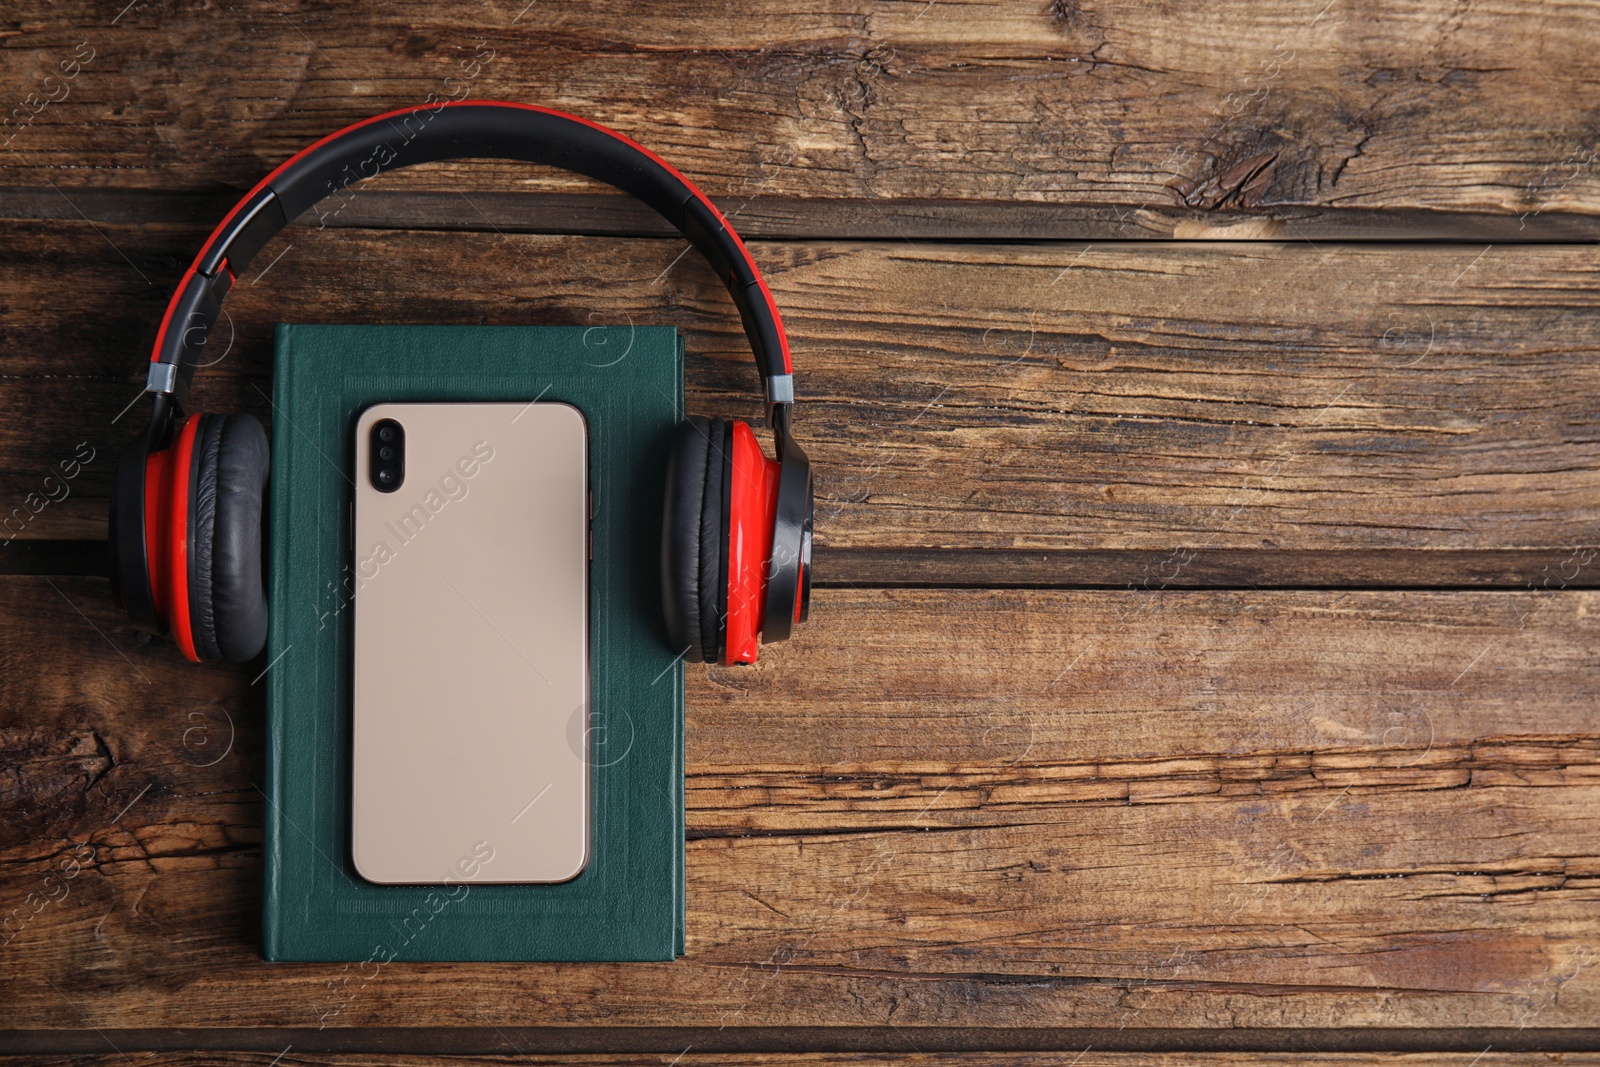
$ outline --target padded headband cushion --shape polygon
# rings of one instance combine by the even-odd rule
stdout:
[[[263,502],[269,467],[269,449],[260,421],[248,415],[204,415],[195,446],[190,577],[191,631],[200,658],[245,662],[257,655],[266,644],[267,606],[262,572]]]
[[[723,480],[726,428],[724,420],[690,416],[680,424],[669,461],[665,493],[661,563],[663,600],[670,643],[690,662],[716,662],[720,652],[720,616],[718,610],[722,544],[720,486]]]

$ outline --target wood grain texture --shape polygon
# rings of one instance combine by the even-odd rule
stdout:
[[[1592,397],[1600,394],[1592,256],[1588,249],[1217,244],[1048,246],[780,242],[755,244],[790,325],[802,398],[799,431],[820,473],[817,532],[821,549],[880,553],[879,580],[908,580],[887,555],[908,549],[1147,554],[1086,571],[1032,562],[1027,580],[1171,586],[1192,566],[1220,576],[1245,552],[1282,550],[1286,563],[1247,566],[1233,584],[1259,580],[1306,584],[1453,584],[1450,553],[1517,551],[1462,572],[1490,571],[1512,587],[1557,588],[1590,576],[1600,517],[1600,441]],[[725,293],[680,241],[300,229],[265,252],[271,271],[242,278],[195,399],[199,406],[266,413],[272,321],[569,323],[593,327],[594,350],[609,360],[626,352],[629,323],[676,323],[688,332],[690,409],[755,416],[754,376]],[[21,537],[100,538],[113,460],[141,415],[112,422],[139,395],[144,350],[195,231],[28,222],[8,224],[0,255],[0,282],[13,297],[0,314],[7,378],[0,400],[0,497],[13,515],[82,444],[94,452],[66,497],[5,528]],[[1352,575],[1329,579],[1314,555],[1355,553]],[[979,560],[969,582],[1005,581],[1004,574]]]
[[[81,1],[66,5],[29,0],[8,10],[0,67],[0,99],[9,111],[0,185],[208,190],[220,183],[241,190],[300,147],[344,124],[390,108],[433,98],[504,97],[572,109],[639,137],[722,197],[793,202],[848,200],[915,221],[921,204],[1072,204],[1045,236],[1127,236],[1129,217],[1163,236],[1202,236],[1227,223],[1290,238],[1303,210],[1395,212],[1400,223],[1440,212],[1568,224],[1592,236],[1600,189],[1593,172],[1597,13],[1583,5],[1547,5],[1534,17],[1506,0],[1465,7],[1439,0],[1250,3],[1238,0],[1187,11],[1122,0],[997,5],[831,3],[819,6],[643,3],[620,15],[614,5],[486,0],[442,7],[413,0],[381,8],[291,1],[236,5],[136,4],[122,13]],[[579,188],[572,181],[499,168],[446,166],[404,181],[404,188]]]
[[[1600,733],[1594,726],[1600,592],[1600,369],[1593,247],[1525,242],[1600,238],[1597,8],[1489,0],[1229,0],[1189,10],[1128,0],[778,4],[469,0],[462,4],[19,0],[0,15],[0,836],[0,1062],[399,1063],[1367,1064],[1379,1049],[1466,1067],[1591,1062],[1600,1043]],[[215,217],[274,164],[334,127],[429,95],[515,98],[575,110],[642,139],[698,181],[749,236],[794,334],[803,438],[821,474],[814,621],[754,669],[692,672],[688,737],[688,958],[673,965],[265,965],[258,957],[263,667],[196,667],[133,633],[109,602],[98,547],[114,456],[144,414],[127,415],[168,291]],[[606,360],[627,349],[628,324],[674,323],[688,333],[690,409],[749,417],[758,411],[747,353],[713,276],[646,212],[584,180],[504,164],[441,164],[378,179],[276,241],[241,279],[196,406],[265,414],[273,321],[582,324]]]
[[[167,644],[136,642],[96,580],[0,579],[0,611],[17,622],[1,658],[7,931],[0,996],[16,1029],[231,1027],[519,1026],[1153,1028],[1588,1027],[1599,1009],[1600,745],[1590,710],[1600,593],[1564,592],[1524,619],[1525,595],[1485,593],[1162,593],[819,590],[814,625],[755,669],[693,672],[688,730],[688,958],[673,965],[388,966],[368,977],[334,965],[263,965],[256,954],[261,802],[258,668],[190,667]]]

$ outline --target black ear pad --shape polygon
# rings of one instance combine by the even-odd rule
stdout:
[[[214,559],[214,534],[218,473],[217,455],[220,448],[222,417],[201,414],[191,454],[188,523],[188,569],[187,582],[190,629],[196,654],[203,660],[221,659],[216,637],[214,608],[212,602],[212,571]]]
[[[680,426],[668,465],[664,511],[661,563],[663,604],[670,641],[691,662],[719,661],[722,649],[723,619],[719,595],[723,587],[727,473],[730,451],[731,428],[725,419],[688,416]]]
[[[714,417],[710,426],[710,451],[707,458],[706,485],[702,500],[699,553],[699,615],[701,631],[701,644],[705,662],[720,663],[725,649],[727,606],[727,586],[725,564],[728,555],[729,497],[732,444],[732,424],[720,417]]]
[[[663,514],[661,561],[662,600],[670,645],[691,662],[703,662],[699,617],[699,538],[707,456],[710,450],[709,419],[690,415],[681,423],[668,461]]]
[[[267,633],[267,605],[262,571],[263,503],[270,463],[267,440],[260,422],[248,415],[206,415],[197,429],[192,466],[189,560],[189,593],[192,637],[200,658],[245,662],[257,655],[265,645]]]

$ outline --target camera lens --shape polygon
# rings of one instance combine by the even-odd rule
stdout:
[[[401,423],[393,419],[381,419],[374,423],[370,430],[368,459],[368,473],[371,484],[381,492],[392,493],[401,488],[405,481],[405,430]]]

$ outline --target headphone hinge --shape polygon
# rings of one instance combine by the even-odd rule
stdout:
[[[792,407],[791,403],[768,403],[765,425],[773,434],[777,458],[782,459],[784,455],[786,442],[791,441]]]
[[[183,406],[174,394],[154,393],[149,429],[145,436],[146,446],[149,451],[157,451],[170,445],[176,430],[182,424],[184,417]]]

